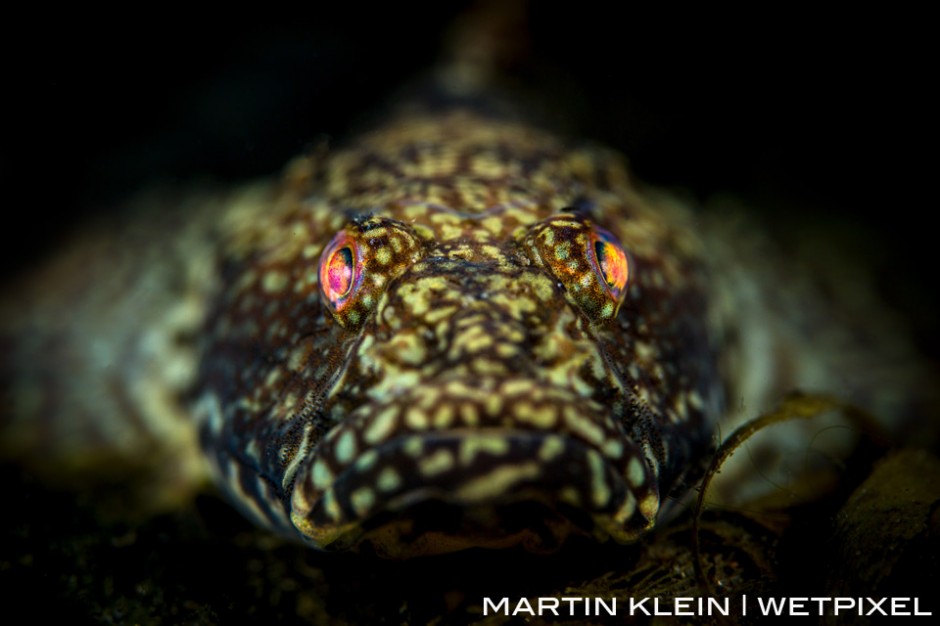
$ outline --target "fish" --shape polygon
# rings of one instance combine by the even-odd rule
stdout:
[[[832,351],[852,333],[838,330],[818,298],[796,299],[804,285],[777,290],[796,263],[768,260],[767,243],[724,213],[704,218],[672,198],[645,189],[634,180],[623,156],[602,146],[566,139],[500,106],[481,106],[473,95],[475,63],[469,77],[436,87],[429,104],[406,105],[338,148],[296,158],[279,180],[179,197],[171,193],[148,196],[116,223],[90,225],[61,253],[9,289],[0,315],[4,347],[3,455],[62,474],[144,472],[151,487],[140,496],[155,508],[173,506],[210,479],[244,515],[260,526],[320,550],[367,551],[398,559],[484,547],[552,551],[574,536],[625,543],[638,541],[678,512],[738,414],[757,415],[788,389],[840,389],[847,396],[859,395],[907,353],[891,360],[880,350]],[[727,490],[743,492],[741,473],[728,468]],[[798,448],[811,435],[794,433]]]
[[[201,438],[225,487],[256,521],[320,547],[354,544],[369,536],[385,549],[436,552],[470,546],[557,546],[572,530],[628,542],[652,527],[664,498],[710,446],[713,417],[721,400],[701,283],[694,242],[684,237],[675,222],[631,192],[626,174],[614,155],[596,150],[569,150],[551,136],[522,125],[459,110],[401,117],[333,155],[324,168],[325,196],[289,209],[266,238],[274,247],[227,259],[220,306],[209,316],[207,358],[203,362]],[[681,347],[689,361],[680,369],[667,354]]]
[[[52,324],[65,324],[47,360],[29,363],[59,369],[67,362],[55,350],[77,350],[79,360],[105,353],[99,369],[80,362],[68,388],[40,399],[97,415],[97,421],[75,417],[68,423],[96,428],[87,438],[108,441],[127,423],[127,408],[148,431],[141,448],[171,426],[193,427],[217,483],[254,522],[318,548],[341,549],[368,540],[387,553],[430,553],[480,545],[556,546],[572,531],[631,541],[653,526],[663,498],[705,457],[721,398],[696,242],[680,227],[680,211],[651,206],[633,190],[618,155],[598,149],[574,149],[527,125],[456,109],[402,116],[331,155],[318,172],[308,159],[292,164],[287,184],[251,191],[251,198],[221,203],[211,250],[202,233],[179,237],[191,257],[161,278],[196,283],[169,311],[154,307],[162,323],[143,335],[119,325],[152,298],[165,298],[154,276],[118,297],[97,280],[88,312],[82,297],[65,320],[54,306],[40,306],[56,319],[31,316],[19,334],[50,340]],[[170,339],[192,324],[199,341],[180,349]],[[139,264],[157,263],[148,254],[119,265],[139,281]],[[189,409],[171,389],[174,377],[193,394]],[[100,377],[126,394],[122,403],[103,394]],[[60,407],[49,406],[49,428],[60,428]],[[24,381],[15,400],[24,406],[32,389]],[[70,257],[63,270],[92,265]],[[669,354],[682,350],[687,360],[680,366]],[[115,291],[124,290],[126,276],[113,278]],[[23,366],[19,375],[41,378]],[[138,244],[126,233],[120,244]]]

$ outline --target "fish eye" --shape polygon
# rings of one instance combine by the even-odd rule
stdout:
[[[569,298],[595,321],[602,322],[615,317],[625,296],[631,275],[632,267],[629,254],[615,236],[608,231],[595,225],[588,219],[576,214],[560,214],[542,221],[529,228],[524,237],[524,245],[534,262],[549,271],[565,290]]]
[[[595,227],[592,237],[595,269],[606,284],[609,292],[614,299],[619,300],[628,282],[630,271],[630,264],[625,251],[613,235],[605,230]]]
[[[342,230],[337,234],[326,248],[321,256],[319,268],[319,283],[322,296],[326,304],[335,312],[342,312],[361,283],[364,257],[363,252],[357,242]]]
[[[371,216],[355,219],[335,235],[323,251],[319,260],[318,279],[321,299],[337,323],[348,330],[357,330],[369,318],[386,286],[420,258],[422,251],[421,239],[412,226],[387,218]]]

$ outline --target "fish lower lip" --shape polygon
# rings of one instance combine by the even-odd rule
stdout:
[[[309,498],[293,498],[311,503],[304,509],[294,506],[292,522],[306,539],[323,548],[350,548],[373,534],[383,533],[382,546],[398,545],[410,555],[419,552],[444,552],[475,546],[501,547],[517,543],[534,550],[560,542],[571,533],[624,542],[634,540],[652,525],[658,506],[658,496],[644,472],[639,475],[636,455],[614,460],[576,438],[554,432],[457,430],[403,435],[359,456],[323,490]],[[294,489],[311,487],[306,481]]]

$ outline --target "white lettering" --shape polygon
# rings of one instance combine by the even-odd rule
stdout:
[[[808,599],[811,602],[815,602],[818,604],[818,608],[817,615],[825,615],[825,603],[831,601],[833,598],[823,597],[812,597]]]
[[[483,600],[483,615],[488,615],[490,609],[495,613],[501,610],[505,613],[503,614],[509,616],[509,601],[507,597],[502,598],[498,604],[494,604],[490,598],[486,597]]]
[[[675,616],[693,616],[697,613],[689,609],[694,599],[692,598],[684,598],[678,597],[674,599]],[[699,609],[701,612],[701,602],[699,602]]]
[[[841,611],[847,611],[855,608],[856,604],[855,600],[852,598],[835,598],[834,603],[834,615],[838,616]]]
[[[872,606],[871,610],[865,615],[872,615],[876,611],[880,612],[881,615],[889,615],[882,608],[881,610],[881,606],[888,598],[882,598],[877,602],[872,598],[865,598]]]
[[[579,598],[573,597],[569,598],[563,597],[560,601],[568,603],[568,615],[574,616],[576,614],[574,606],[576,602],[580,602],[584,600],[583,598]],[[588,607],[588,612],[589,610],[589,606],[586,601],[585,603]],[[589,616],[589,612],[585,614]]]
[[[730,598],[718,599],[709,597],[707,600],[707,615],[714,615],[713,610],[719,614],[727,616],[730,614]],[[699,602],[699,615],[702,615],[702,600],[700,597]]]
[[[896,597],[891,599],[891,615],[906,616],[912,615],[909,611],[904,610],[906,607],[906,603],[911,599],[904,597]]]
[[[782,615],[786,604],[786,600],[784,597],[777,600],[773,598],[767,598],[767,604],[765,605],[764,599],[759,597],[758,602],[763,615],[769,615],[771,610],[777,616]]]
[[[789,598],[790,607],[789,612],[790,615],[799,616],[808,616],[809,612],[804,610],[804,604],[808,602],[808,598],[804,597]]]
[[[654,615],[670,616],[674,614],[672,612],[666,611],[661,612],[659,606],[659,598],[653,598],[654,611]]]
[[[643,605],[650,599],[648,598],[643,598],[637,603],[636,599],[631,597],[629,607],[629,614],[634,616],[636,610],[642,611],[644,615],[649,616],[652,614]]]
[[[602,598],[595,598],[594,615],[600,615],[600,607],[602,607],[609,615],[614,616],[617,614],[617,599],[612,597],[610,606],[606,605]]]
[[[516,615],[521,612],[526,612],[532,615],[536,614],[528,600],[525,598],[521,598],[517,603],[513,611],[512,615]]]
[[[540,597],[538,600],[538,615],[543,615],[547,609],[554,615],[558,615],[557,609],[560,604],[558,598],[544,598]]]

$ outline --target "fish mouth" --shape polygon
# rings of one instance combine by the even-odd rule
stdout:
[[[497,548],[520,546],[529,552],[551,552],[572,536],[585,536],[602,541],[612,539],[622,544],[635,540],[653,526],[659,506],[658,488],[639,447],[627,439],[602,447],[566,432],[466,428],[401,434],[361,453],[332,474],[315,456],[304,479],[294,484],[291,520],[304,540],[321,549],[371,551],[391,559],[445,553],[476,547]],[[342,434],[332,438],[340,456],[348,455]]]

